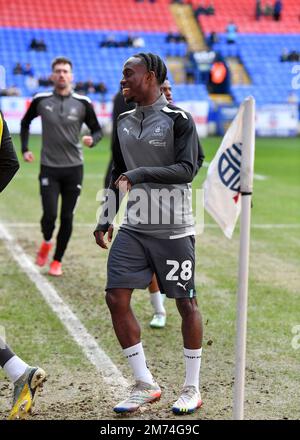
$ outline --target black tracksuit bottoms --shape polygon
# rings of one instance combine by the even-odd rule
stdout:
[[[61,261],[72,233],[73,216],[77,201],[80,195],[82,185],[83,173],[83,165],[71,167],[50,167],[42,165],[39,177],[41,200],[42,198],[43,215],[41,219],[41,228],[45,241],[51,240],[55,226],[58,210],[58,205],[59,195],[61,195],[60,227],[58,232],[55,252],[53,260]]]

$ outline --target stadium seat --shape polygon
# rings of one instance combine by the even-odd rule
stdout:
[[[86,81],[90,79],[95,82],[103,81],[107,85],[108,89],[105,99],[109,100],[118,89],[123,63],[130,56],[141,49],[131,48],[100,48],[98,44],[111,34],[118,41],[122,41],[129,35],[138,36],[144,39],[145,45],[141,50],[155,52],[165,58],[169,56],[185,56],[188,46],[184,43],[166,43],[167,32],[178,32],[177,27],[170,10],[169,0],[158,0],[154,3],[117,0],[70,0],[64,3],[57,0],[47,0],[42,3],[38,0],[15,0],[11,2],[6,2],[1,11],[0,41],[6,43],[0,45],[1,64],[5,67],[7,86],[16,85],[27,97],[36,92],[35,88],[27,89],[26,78],[13,74],[13,68],[17,62],[30,63],[34,70],[35,77],[48,77],[52,59],[59,54],[69,56],[74,64],[75,81]],[[275,22],[270,18],[263,17],[259,22],[254,19],[254,1],[251,8],[248,0],[215,0],[215,14],[211,16],[199,15],[199,22],[207,37],[211,30],[219,32],[220,40],[213,48],[225,57],[238,57],[242,62],[252,82],[251,87],[239,86],[232,87],[232,96],[238,104],[245,95],[251,93],[260,101],[271,102],[286,102],[291,86],[293,62],[280,63],[280,56],[283,49],[296,50],[300,47],[300,24],[297,13],[297,0],[285,0],[281,22]],[[175,100],[209,99],[204,85],[173,85]],[[226,43],[225,27],[230,19],[235,19],[239,30],[236,43],[230,45]],[[46,41],[47,52],[35,52],[27,49],[33,37]],[[194,7],[198,6],[198,0],[193,0]],[[172,82],[172,74],[168,74]]]
[[[215,9],[214,15],[199,15],[198,19],[205,34],[213,32],[222,33],[224,32],[228,23],[232,20],[237,24],[239,33],[247,33],[266,34],[271,33],[283,34],[300,33],[299,8],[299,0],[284,0],[283,3],[282,17],[280,21],[274,21],[272,17],[261,17],[260,20],[255,20],[255,1],[243,0],[214,0],[213,4]],[[192,0],[193,7],[196,9],[199,5],[199,0]],[[186,3],[191,1],[184,0]]]

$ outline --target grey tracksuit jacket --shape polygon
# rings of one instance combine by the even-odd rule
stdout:
[[[81,127],[84,122],[91,131],[94,146],[102,137],[102,131],[98,121],[90,99],[87,97],[74,93],[72,93],[67,96],[61,96],[54,91],[50,92],[40,93],[35,96],[21,122],[21,139],[22,153],[28,151],[28,147],[29,129],[31,121],[37,116],[41,116],[42,124],[42,141],[41,164],[50,167],[69,167],[81,165],[83,161],[82,147],[79,141]]]
[[[133,110],[120,115],[118,119],[117,136],[113,146],[113,157],[114,165],[107,200],[103,207],[96,230],[107,231],[108,227],[112,222],[119,207],[119,197],[115,206],[110,200],[114,193],[118,195],[118,191],[115,187],[114,183],[121,174],[127,176],[132,185],[128,200],[125,220],[121,227],[127,229],[160,238],[176,238],[194,234],[194,223],[192,211],[191,183],[202,164],[204,158],[204,154],[198,138],[194,122],[190,114],[179,108],[169,104],[164,95],[163,95],[152,105],[144,107],[138,106]],[[161,190],[167,190],[163,198]],[[148,201],[144,198],[145,193],[148,197]],[[169,195],[174,194],[173,200]]]

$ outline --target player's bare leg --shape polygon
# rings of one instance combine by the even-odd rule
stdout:
[[[176,299],[176,304],[179,312],[182,318],[182,331],[184,347],[184,354],[186,369],[186,373],[185,380],[181,394],[179,398],[174,404],[172,409],[175,414],[185,414],[193,412],[202,405],[202,402],[199,387],[200,372],[202,351],[203,329],[202,318],[198,308],[196,298],[183,298],[181,299]]]
[[[150,371],[147,366],[143,348],[141,341],[141,333],[139,324],[131,308],[130,303],[132,293],[132,289],[108,289],[106,295],[106,301],[110,311],[115,332],[118,339],[123,349],[123,352],[129,363],[132,369],[136,382],[128,398],[118,404],[114,407],[114,411],[118,413],[131,412],[135,411],[141,406],[155,401],[159,399],[161,395],[161,391],[159,387],[154,381]]]

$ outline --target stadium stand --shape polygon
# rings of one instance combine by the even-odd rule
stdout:
[[[1,26],[9,27],[30,28],[96,30],[103,29],[116,31],[120,30],[162,32],[176,32],[178,29],[169,8],[169,2],[165,0],[160,0],[154,3],[145,2],[139,3],[129,0],[111,0],[107,1],[91,0],[69,0],[65,2],[58,0],[45,0],[42,2],[39,0],[10,0],[1,7]]]
[[[102,1],[92,0],[70,0],[66,2],[55,0],[12,0],[2,5],[0,22],[0,64],[5,67],[7,87],[17,87],[23,96],[31,96],[37,92],[46,90],[45,86],[39,86],[36,79],[49,77],[51,60],[57,55],[62,54],[70,57],[74,63],[75,81],[90,81],[97,83],[102,82],[108,87],[106,95],[91,95],[92,99],[110,100],[112,96],[118,89],[122,64],[130,55],[139,51],[153,51],[164,57],[184,57],[188,50],[187,43],[166,43],[166,35],[170,32],[178,32],[176,21],[172,14],[169,0],[158,0],[154,3],[117,0]],[[276,22],[270,17],[262,17],[259,21],[255,20],[255,1],[243,0],[214,0],[214,15],[198,15],[199,24],[206,37],[213,31],[218,32],[219,42],[211,47],[225,58],[234,57],[240,61],[248,75],[250,84],[231,86],[231,93],[235,102],[240,103],[244,97],[250,93],[254,95],[258,102],[269,103],[287,102],[291,88],[292,62],[281,62],[280,57],[284,49],[291,51],[300,47],[300,10],[298,0],[285,0],[281,21]],[[175,84],[173,96],[175,100],[193,100],[202,99],[209,100],[206,84]],[[142,38],[145,44],[142,48],[123,47],[115,48],[99,47],[101,42],[111,35],[117,41],[124,41],[129,35]],[[233,18],[238,27],[237,40],[235,44],[227,44],[225,30],[227,24]],[[27,75],[13,75],[13,69],[18,62],[23,65],[30,63],[34,72],[34,79]],[[46,43],[47,50],[40,52],[28,49],[32,38],[41,39]],[[192,1],[195,8],[200,4],[197,0]]]
[[[30,63],[33,68],[35,78],[47,78],[50,73],[50,65],[53,58],[59,54],[63,54],[71,58],[74,64],[75,81],[84,81],[91,80],[96,83],[100,81],[104,82],[109,90],[105,99],[111,99],[111,95],[118,90],[122,67],[125,60],[133,54],[143,50],[156,52],[163,57],[172,56],[184,56],[186,52],[186,43],[166,43],[166,33],[142,33],[134,34],[143,38],[146,47],[141,48],[127,47],[113,48],[99,47],[99,43],[110,34],[106,31],[76,31],[10,28],[0,28],[0,40],[6,42],[5,46],[1,44],[0,51],[1,63],[5,66],[7,84],[14,85],[20,88],[23,95],[28,96],[45,89],[33,81],[30,88],[28,84],[28,76],[12,74],[14,67],[18,62],[22,64]],[[47,51],[39,52],[28,49],[30,42],[34,37],[38,39],[43,39],[47,44]],[[117,41],[125,40],[128,35],[128,31],[114,31],[114,36]],[[186,99],[195,99],[195,87],[186,86]],[[201,95],[207,96],[204,85],[197,85],[196,87]],[[175,97],[178,91],[174,91]]]
[[[300,35],[267,35],[247,34],[239,35],[237,42],[233,47],[225,42],[225,34],[221,34],[221,42],[213,46],[214,50],[220,52],[224,56],[235,56],[240,58],[252,82],[251,85],[242,86],[238,85],[231,88],[233,97],[238,104],[247,96],[252,93],[258,103],[286,103],[291,90],[292,74],[292,68],[298,62],[281,62],[280,59],[283,49],[290,51],[300,47]],[[294,91],[300,100],[300,89]]]

